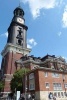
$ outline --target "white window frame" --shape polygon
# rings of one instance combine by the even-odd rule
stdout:
[[[61,91],[62,89],[62,84],[61,83],[53,83],[53,88],[54,90],[59,91],[57,90]],[[55,87],[54,85],[55,84]],[[59,85],[60,85],[60,86],[59,87]]]

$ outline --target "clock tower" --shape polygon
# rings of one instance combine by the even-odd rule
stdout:
[[[24,13],[23,9],[21,7],[17,7],[14,11],[14,13],[13,11],[14,15],[12,20],[8,29],[8,36],[7,43],[3,50],[2,51],[1,55],[2,53],[2,64],[1,69],[3,78],[5,83],[4,90],[5,93],[10,92],[10,82],[14,73],[17,69],[16,68],[16,62],[15,64],[16,60],[18,60],[24,55],[28,55],[30,53],[30,49],[27,48],[27,33],[26,33],[28,28],[25,24]]]

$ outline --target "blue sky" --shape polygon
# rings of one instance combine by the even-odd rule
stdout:
[[[20,4],[23,9],[25,12],[25,17],[24,15],[26,25],[28,26],[27,37],[28,47],[32,49],[31,53],[29,54],[42,57],[46,55],[47,54],[59,56],[65,57],[63,58],[67,59],[67,0],[3,0],[5,1],[1,0],[0,1],[0,53],[3,49],[7,41],[7,30],[9,26],[13,16],[13,12],[15,8],[19,5],[19,1],[21,2]],[[0,54],[0,63],[1,63],[2,56]]]

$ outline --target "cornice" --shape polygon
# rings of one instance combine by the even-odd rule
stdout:
[[[15,53],[20,53],[25,55],[30,53],[31,51],[31,49],[27,48],[23,48],[20,46],[14,45],[10,43],[7,43],[3,50],[2,49],[1,55],[4,56],[8,53],[6,52],[12,52],[13,51]]]

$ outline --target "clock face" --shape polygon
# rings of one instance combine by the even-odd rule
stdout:
[[[17,18],[17,20],[19,23],[24,24],[24,19],[21,18]]]

